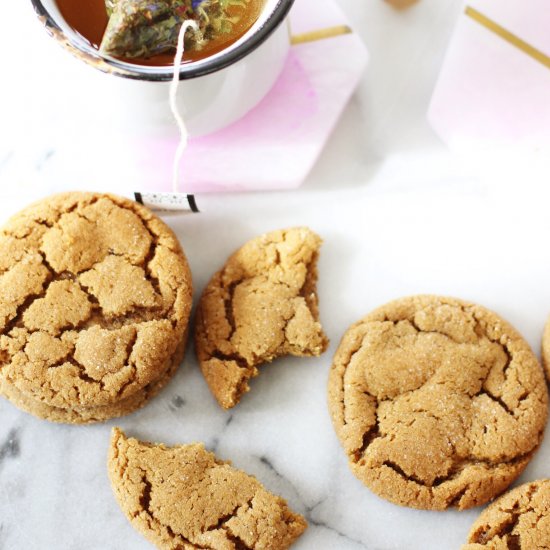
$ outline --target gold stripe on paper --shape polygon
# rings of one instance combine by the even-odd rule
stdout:
[[[465,10],[466,15],[481,25],[502,38],[509,43],[525,53],[535,60],[547,67],[550,68],[550,57],[498,24],[472,7],[468,6]]]

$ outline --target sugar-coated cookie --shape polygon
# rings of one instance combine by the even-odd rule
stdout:
[[[191,308],[192,294],[190,270],[182,250],[173,232],[146,208],[128,199],[93,193],[67,193],[47,198],[29,207],[13,217],[0,232],[0,392],[40,417],[47,411],[68,410],[67,418],[72,418],[72,412],[86,409],[123,412],[129,400],[135,404],[171,370],[176,358],[180,361]]]
[[[455,299],[432,296],[416,296],[398,300],[380,307],[352,326],[343,337],[334,359],[329,378],[329,408],[337,434],[346,452],[353,473],[379,496],[398,504],[417,508],[441,510],[454,506],[463,509],[483,504],[501,493],[523,470],[540,444],[547,417],[547,390],[541,366],[526,342],[507,322],[481,306]]]

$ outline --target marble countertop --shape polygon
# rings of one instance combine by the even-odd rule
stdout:
[[[306,516],[310,527],[296,544],[295,549],[441,550],[459,548],[479,511],[433,513],[400,508],[375,497],[351,473],[331,425],[326,404],[327,373],[339,339],[349,325],[380,304],[397,297],[415,293],[441,293],[476,301],[498,312],[516,326],[538,353],[543,326],[550,309],[550,258],[545,240],[550,231],[548,184],[533,177],[508,182],[474,172],[447,151],[426,123],[425,112],[447,42],[460,8],[460,0],[421,0],[408,9],[398,11],[380,0],[339,0],[369,47],[371,58],[369,70],[335,131],[322,158],[299,191],[199,197],[202,214],[166,217],[182,242],[193,270],[196,296],[232,250],[259,233],[281,227],[306,223],[324,238],[319,267],[319,296],[322,322],[332,342],[329,351],[319,359],[284,358],[262,368],[249,393],[233,411],[223,412],[209,393],[191,348],[173,382],[146,408],[130,416],[101,425],[78,427],[49,424],[24,414],[0,398],[0,550],[96,550],[145,550],[151,546],[133,530],[114,501],[107,477],[106,456],[111,426],[119,425],[134,437],[171,444],[202,441],[222,458],[258,477],[267,488],[287,499],[293,508]],[[31,200],[60,188],[60,182],[73,178],[73,187],[78,187],[78,167],[67,158],[57,162],[55,149],[27,147],[9,138],[21,126],[0,128],[0,223]],[[12,80],[1,92],[0,120],[8,108],[24,111],[23,103],[41,91],[36,83]],[[519,481],[550,476],[550,442],[548,438]],[[29,140],[37,129],[27,125]]]

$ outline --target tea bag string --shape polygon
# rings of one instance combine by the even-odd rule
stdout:
[[[184,20],[178,35],[178,40],[174,63],[173,79],[170,85],[169,98],[170,108],[178,127],[180,135],[180,140],[174,157],[172,179],[172,189],[174,193],[179,193],[179,170],[182,158],[188,143],[188,132],[182,115],[177,104],[177,95],[180,79],[179,80],[180,68],[185,50],[184,43],[185,35],[188,29],[192,29],[199,37],[199,42],[202,42],[202,34],[197,23],[193,20]]]

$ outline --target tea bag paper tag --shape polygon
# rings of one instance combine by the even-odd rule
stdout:
[[[171,193],[167,192],[161,193],[148,193],[134,192],[134,197],[135,201],[149,208],[154,211],[158,211],[187,213],[200,213],[194,195],[182,193]]]
[[[177,47],[173,68],[173,78],[170,86],[169,97],[170,108],[178,127],[180,134],[180,141],[174,158],[173,171],[172,192],[154,193],[145,193],[135,192],[134,197],[137,202],[146,206],[152,210],[177,213],[187,212],[200,213],[193,195],[182,193],[178,191],[179,173],[179,166],[188,142],[188,135],[184,120],[178,108],[176,100],[179,82],[179,68],[183,60],[184,48],[184,38],[188,29],[192,29],[202,42],[202,35],[196,22],[192,20],[185,20],[179,31]]]

